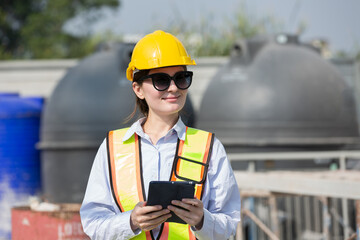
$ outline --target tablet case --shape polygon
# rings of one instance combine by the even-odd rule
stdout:
[[[180,200],[184,198],[194,198],[195,183],[191,182],[159,181],[151,181],[149,187],[149,191],[148,196],[147,205],[152,206],[157,205],[161,205],[164,210],[169,205],[171,205],[171,200]],[[182,219],[172,212],[171,211],[172,216],[165,221],[168,222],[174,222],[178,223],[187,224]]]

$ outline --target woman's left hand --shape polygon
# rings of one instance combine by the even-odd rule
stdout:
[[[168,209],[172,211],[179,217],[191,226],[193,226],[198,230],[202,229],[204,214],[203,205],[202,201],[196,198],[192,199],[185,198],[181,200],[183,201],[173,200],[171,203],[174,205],[170,205],[169,204]],[[185,209],[182,209],[175,206],[177,206],[181,207]]]

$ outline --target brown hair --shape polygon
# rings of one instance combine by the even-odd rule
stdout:
[[[125,123],[129,122],[135,115],[138,108],[139,108],[140,112],[146,117],[148,116],[149,108],[147,103],[145,99],[141,99],[134,93],[136,100],[134,108],[132,113],[125,119]],[[141,78],[147,75],[148,75],[150,70],[139,70],[139,71],[135,73],[133,78],[133,82],[136,82],[141,86],[143,82],[143,80],[141,80]]]

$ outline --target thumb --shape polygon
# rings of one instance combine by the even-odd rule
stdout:
[[[147,206],[146,205],[147,202],[145,201],[140,201],[142,202],[138,202],[136,205],[136,206],[141,207]]]

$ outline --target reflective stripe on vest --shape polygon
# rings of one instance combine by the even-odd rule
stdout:
[[[138,202],[145,201],[144,185],[143,182],[141,158],[141,138],[135,134],[129,139],[124,142],[122,140],[128,128],[108,132],[107,141],[110,179],[113,196],[121,212],[132,210]],[[192,181],[196,182],[195,196],[201,200],[208,168],[214,136],[214,134],[199,130],[187,127],[185,141],[179,140],[177,147],[171,175],[169,178],[172,181]],[[157,239],[162,240],[171,239],[178,240],[186,239],[193,240],[195,238],[190,229],[190,226],[185,224],[171,223],[166,222],[162,226]],[[154,239],[152,231],[144,232],[132,239],[152,240]]]

